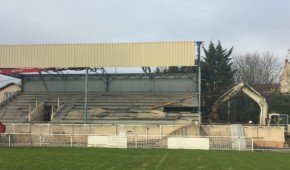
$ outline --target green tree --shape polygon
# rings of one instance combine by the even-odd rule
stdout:
[[[203,113],[207,114],[212,112],[211,111],[213,104],[217,99],[220,95],[233,86],[234,82],[234,78],[233,77],[235,72],[232,68],[232,64],[230,56],[232,55],[233,47],[230,48],[230,50],[224,49],[223,48],[219,40],[217,46],[212,42],[210,42],[208,49],[203,48],[205,56],[201,62],[201,82],[202,92],[204,96],[204,101],[205,107],[203,107]],[[218,114],[221,119],[225,119],[226,118],[223,113],[226,113],[226,109],[219,108]]]
[[[204,93],[212,95],[218,95],[225,90],[234,84],[234,80],[233,78],[235,71],[236,70],[232,70],[232,64],[230,56],[231,56],[233,49],[233,47],[229,50],[223,48],[220,41],[219,40],[217,45],[216,45],[212,42],[210,42],[208,49],[203,48],[205,55],[205,57],[203,57],[204,61],[201,66],[203,94]]]

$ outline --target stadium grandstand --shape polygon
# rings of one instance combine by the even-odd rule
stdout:
[[[17,79],[16,83],[9,83],[0,88],[0,130],[0,145],[11,146],[75,146],[133,148],[151,148],[208,149],[254,150],[254,147],[283,148],[285,142],[284,129],[278,126],[244,126],[240,124],[226,125],[201,125],[200,105],[200,75],[198,82],[197,75],[190,73],[155,73],[149,71],[151,67],[186,66],[195,66],[194,52],[195,46],[193,42],[157,42],[153,43],[122,43],[92,44],[0,45],[0,74],[12,77]],[[143,68],[144,73],[107,73],[106,67],[136,67]]]
[[[10,83],[0,89],[1,100],[0,121],[10,123],[48,122],[57,123],[111,123],[174,124],[182,122],[190,123],[194,121],[200,122],[200,116],[197,112],[198,103],[197,94],[197,79],[195,74],[191,73],[174,74],[156,73],[121,73],[117,74],[107,73],[104,67],[131,67],[154,66],[194,66],[194,42],[164,42],[160,43],[123,43],[99,44],[20,45],[0,45],[1,65],[0,73],[6,75],[20,79],[20,83]]]

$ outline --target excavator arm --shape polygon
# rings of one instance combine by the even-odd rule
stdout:
[[[235,95],[241,91],[247,95],[251,98],[258,104],[260,108],[260,112],[259,123],[261,125],[266,125],[266,121],[268,112],[268,105],[265,98],[258,92],[254,89],[248,85],[243,82],[240,82],[239,84],[235,86],[225,93],[219,98],[217,100],[214,104],[212,108],[212,112],[216,112],[218,107],[223,103],[229,100]]]

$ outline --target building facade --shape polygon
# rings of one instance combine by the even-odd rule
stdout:
[[[282,93],[286,93],[290,92],[290,64],[288,59],[290,58],[290,48],[288,51],[288,55],[286,60],[285,58],[285,63],[284,67],[282,71],[282,74],[280,76],[280,90]]]

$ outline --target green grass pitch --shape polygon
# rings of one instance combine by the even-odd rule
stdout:
[[[23,169],[32,170],[43,170],[47,169],[58,170],[70,170],[74,169],[78,170],[85,169],[91,170],[98,169],[113,169],[117,170],[124,169],[124,170],[133,169],[141,170],[146,169],[150,170],[159,169],[169,170],[198,169],[202,170],[213,169],[211,170],[224,169],[259,170],[274,169],[290,169],[290,153],[268,152],[249,152],[227,151],[213,151],[191,150],[148,149],[120,149],[98,148],[67,148],[33,147],[0,147],[0,169],[7,170],[19,170]]]

